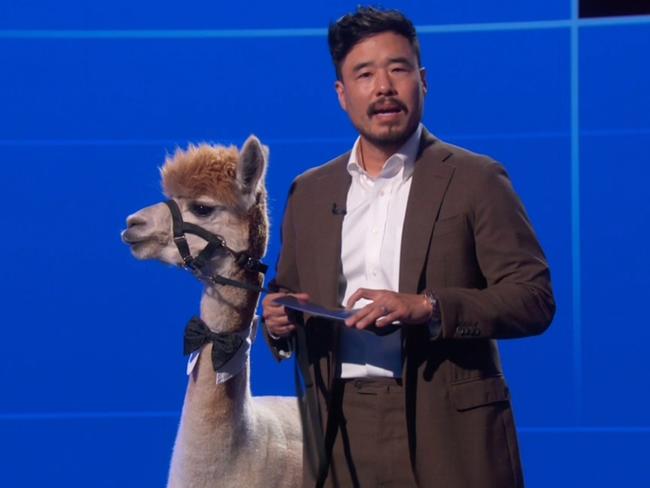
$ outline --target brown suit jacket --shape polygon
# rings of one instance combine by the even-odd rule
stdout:
[[[442,319],[441,333],[432,338],[427,327],[415,325],[402,327],[403,367],[411,457],[414,472],[420,486],[454,488],[503,488],[524,486],[508,387],[504,379],[495,339],[523,337],[541,333],[549,326],[555,311],[548,266],[525,211],[503,167],[488,158],[438,140],[425,130],[422,136],[404,221],[400,267],[400,292],[417,293],[431,287],[439,297]],[[333,207],[344,208],[350,181],[346,154],[295,179],[288,199],[282,229],[283,242],[275,282],[288,289],[309,293],[315,302],[336,307],[341,290],[341,212],[333,212]],[[307,352],[311,376],[319,401],[319,412],[312,412],[311,424],[326,423],[328,399],[337,366],[338,337],[341,325],[307,317],[304,322]],[[291,341],[274,341],[266,337],[278,359],[280,350],[293,348]],[[310,425],[306,425],[306,456],[313,455]],[[304,486],[313,486],[313,474],[306,470]]]

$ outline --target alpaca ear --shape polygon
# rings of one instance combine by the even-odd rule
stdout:
[[[255,194],[258,187],[265,174],[269,151],[267,146],[262,145],[258,138],[251,134],[245,142],[241,150],[237,167],[237,179],[240,184],[243,191],[248,194]]]

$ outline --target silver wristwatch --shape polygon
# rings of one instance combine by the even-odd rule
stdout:
[[[428,300],[432,307],[432,315],[431,320],[434,322],[440,322],[440,317],[439,302],[437,297],[435,293],[430,289],[424,289],[423,296]]]

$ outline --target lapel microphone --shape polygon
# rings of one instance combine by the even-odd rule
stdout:
[[[335,215],[345,215],[347,212],[345,208],[341,207],[338,206],[337,203],[333,203],[332,206],[331,212]]]

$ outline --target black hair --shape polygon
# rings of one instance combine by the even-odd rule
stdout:
[[[419,40],[418,42],[415,28],[412,22],[400,12],[396,10],[387,10],[366,6],[359,6],[356,11],[345,15],[329,25],[328,36],[329,49],[336,72],[337,79],[341,80],[341,65],[346,56],[355,45],[364,39],[383,32],[393,32],[406,38],[415,52],[418,64],[421,65]]]

